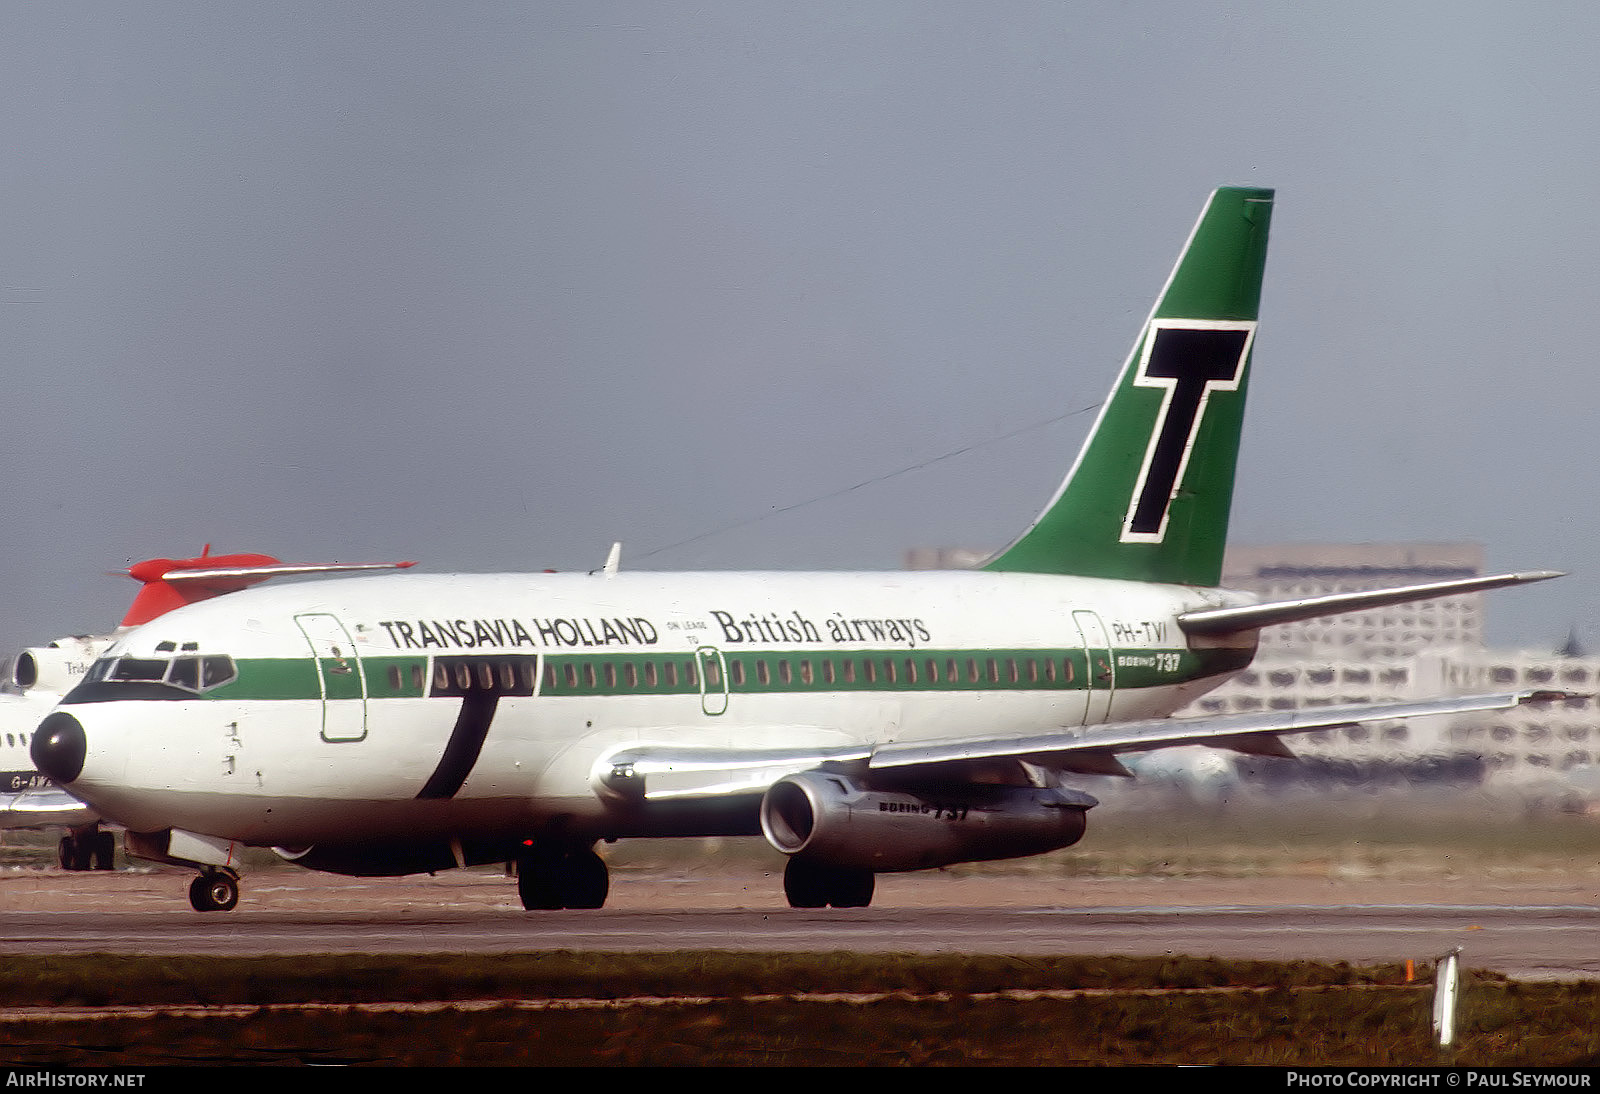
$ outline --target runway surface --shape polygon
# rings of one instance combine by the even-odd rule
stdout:
[[[516,901],[514,882],[495,873],[467,872],[407,879],[348,879],[284,869],[245,876],[240,907],[229,913],[195,913],[186,901],[188,875],[174,870],[71,874],[51,869],[0,872],[0,943],[7,953],[259,954],[703,950],[1054,954],[1194,955],[1281,960],[1312,959],[1362,963],[1433,959],[1460,946],[1465,964],[1523,978],[1600,978],[1600,897],[1590,886],[1547,881],[1511,883],[1288,879],[1153,879],[1076,881],[1030,875],[897,875],[881,878],[873,908],[801,912],[784,906],[779,876],[763,871],[617,871],[607,908],[599,911],[526,913]]]

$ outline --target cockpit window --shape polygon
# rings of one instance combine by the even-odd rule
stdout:
[[[199,677],[200,659],[196,657],[179,657],[174,660],[166,674],[166,682],[178,687],[193,691],[199,691]]]
[[[224,655],[208,655],[201,658],[201,690],[207,690],[232,681],[237,677],[237,671],[232,658]]]
[[[116,660],[106,678],[114,681],[147,682],[162,680],[170,663],[163,659],[149,659],[125,657]]]
[[[84,680],[86,685],[162,684],[196,694],[216,688],[237,678],[237,670],[233,659],[225,655],[209,655],[185,654],[177,657],[149,658],[118,656],[101,658],[94,663]]]

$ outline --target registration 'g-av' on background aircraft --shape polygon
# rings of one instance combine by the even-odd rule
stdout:
[[[100,817],[36,770],[29,756],[29,737],[42,718],[82,679],[98,656],[121,634],[177,607],[241,589],[273,577],[409,567],[412,563],[378,564],[286,564],[267,554],[212,555],[208,543],[199,556],[185,559],[154,558],[132,563],[120,573],[141,582],[141,588],[114,634],[73,636],[22,650],[10,662],[10,679],[0,691],[0,829],[65,828],[58,850],[61,867],[68,870],[112,869],[115,839],[100,828]]]
[[[1218,587],[1272,207],[1271,190],[1223,188],[1212,195],[1070,473],[1035,523],[980,570],[882,573],[621,573],[613,559],[596,574],[390,575],[255,589],[175,610],[120,638],[35,732],[32,754],[39,768],[126,830],[132,854],[198,869],[189,898],[200,911],[235,906],[239,850],[264,845],[307,867],[355,875],[391,875],[514,860],[525,908],[601,907],[609,887],[597,841],[636,837],[761,834],[789,857],[783,888],[794,907],[868,905],[877,873],[1037,854],[1077,842],[1095,799],[1063,782],[1074,773],[1126,773],[1118,754],[1196,743],[1260,754],[1289,755],[1280,735],[1369,720],[1504,708],[1539,696],[1525,693],[1185,719],[1169,715],[1250,663],[1263,625],[1552,577],[1534,572],[1264,605]]]

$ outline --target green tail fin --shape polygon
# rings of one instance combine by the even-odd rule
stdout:
[[[1273,201],[1271,189],[1223,188],[1213,193],[1071,471],[1046,509],[1024,534],[985,565],[988,570],[1062,574],[1209,586],[1219,583]]]

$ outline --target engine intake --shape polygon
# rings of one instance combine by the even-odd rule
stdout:
[[[1033,855],[1073,845],[1085,832],[1087,810],[1099,803],[1087,794],[1063,788],[975,785],[912,791],[873,789],[848,776],[815,770],[788,776],[772,785],[759,807],[762,832],[778,851],[835,866],[891,872],[931,868],[963,862],[993,860]]]
[[[110,644],[110,638],[77,637],[60,639],[46,647],[29,647],[20,652],[12,663],[10,683],[19,690],[41,690],[61,694],[68,692],[82,679],[99,653]]]

